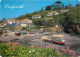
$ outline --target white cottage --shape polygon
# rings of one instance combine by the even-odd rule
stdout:
[[[52,11],[48,13],[47,16],[58,15],[59,13],[55,11]]]
[[[33,15],[32,18],[33,19],[41,18],[41,15],[39,14],[37,15]]]

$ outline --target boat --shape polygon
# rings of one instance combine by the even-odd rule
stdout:
[[[64,45],[65,44],[65,40],[61,40],[61,42],[53,40],[48,38],[44,38],[43,41],[48,42],[54,43],[55,44]]]
[[[27,34],[27,32],[26,31],[22,31],[22,34]]]
[[[0,40],[1,43],[3,41],[1,40]]]
[[[56,44],[63,45],[65,44],[65,41],[63,42],[64,41],[60,42],[52,40],[50,41]]]
[[[21,34],[21,32],[17,32],[19,33],[15,33],[15,35],[20,36]]]

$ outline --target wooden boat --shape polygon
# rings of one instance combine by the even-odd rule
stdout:
[[[21,32],[17,32],[19,33],[15,33],[15,35],[20,36]]]
[[[1,43],[3,41],[1,40],[0,40]]]
[[[64,42],[60,42],[56,41],[52,40],[51,43],[53,41],[53,43],[61,45],[64,45],[66,43]]]
[[[65,40],[63,40],[60,42],[47,38],[43,39],[43,41],[47,42],[56,43],[54,44],[64,45],[65,44]]]

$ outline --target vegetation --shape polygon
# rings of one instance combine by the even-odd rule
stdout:
[[[0,20],[0,23],[2,23],[2,20]]]
[[[79,17],[80,13],[78,12],[80,12],[79,8],[80,10],[80,8],[76,7],[71,9],[70,10],[70,11],[66,13],[65,12],[62,16],[64,17],[61,19],[59,19],[61,24],[64,28],[64,31],[68,33],[73,33],[78,35],[80,32],[80,15]],[[61,20],[62,20],[62,21],[61,22]]]
[[[40,26],[47,27],[51,27],[52,25],[52,27],[57,24],[63,27],[64,28],[64,32],[69,33],[73,33],[77,35],[79,35],[80,31],[80,12],[79,14],[80,10],[79,11],[80,7],[80,4],[76,4],[74,7],[72,4],[69,4],[65,6],[64,5],[61,1],[56,1],[56,2],[49,6],[46,6],[44,11],[42,7],[41,10],[42,11],[39,11],[32,13],[21,16],[15,19],[23,19],[28,17],[28,18],[32,20],[34,25],[37,25],[39,27]],[[51,16],[49,16],[54,18],[51,20],[46,21],[45,18],[45,17],[49,17],[47,16],[48,12],[52,12],[50,11],[56,11],[60,14]],[[32,17],[33,15],[37,15],[35,14],[40,14],[42,17],[39,19],[34,19],[33,21]],[[63,10],[68,9],[69,11],[65,13],[61,14],[61,10],[65,9]],[[54,21],[56,22],[53,22]]]
[[[45,48],[44,44],[41,44],[41,49],[40,47],[36,47],[33,45],[29,47],[30,46],[25,46],[18,44],[20,43],[14,42],[7,42],[9,43],[0,44],[0,55],[4,57],[76,57],[76,55],[74,51],[70,50],[69,50],[68,46],[65,50],[62,46],[61,50],[58,50],[58,46],[56,47],[51,46],[50,43],[48,46],[47,44]]]

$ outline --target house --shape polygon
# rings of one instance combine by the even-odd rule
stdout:
[[[53,12],[50,12],[46,15],[48,16],[56,15],[60,14],[56,11],[51,11]]]
[[[23,27],[27,29],[31,27],[32,22],[33,21],[28,19],[25,19],[21,20],[20,24],[21,22],[21,30]]]
[[[5,27],[7,26],[7,20],[2,20],[2,24],[4,28]]]
[[[25,19],[21,20],[11,19],[10,19],[6,22],[11,26],[9,27],[13,27],[17,29],[17,30],[21,30],[23,27],[28,28],[31,26],[32,22],[32,21],[27,18]]]
[[[61,10],[61,14],[62,14],[69,11],[68,9],[66,10]]]
[[[27,27],[28,23],[28,19],[25,19],[21,20],[20,25],[21,23],[21,27]]]
[[[37,25],[32,25],[30,26],[35,27]]]
[[[18,21],[15,19],[10,19],[8,20],[7,21],[8,24],[16,23]]]
[[[3,20],[3,22],[2,20],[3,24],[8,22],[6,21],[8,20]]]
[[[4,28],[3,27],[0,23],[0,28]]]
[[[11,19],[7,20],[7,25],[9,28],[10,29],[16,30],[15,29],[17,30],[21,30],[19,29],[21,28],[17,29],[19,28],[17,27],[21,25],[17,22],[19,21],[15,19]]]
[[[33,15],[32,18],[33,19],[41,18],[41,15],[39,14],[35,15]]]
[[[46,22],[48,20],[50,20],[54,18],[52,17],[45,17]]]
[[[32,20],[28,20],[28,23],[32,23]]]

